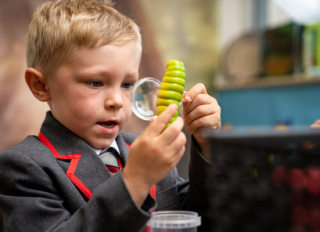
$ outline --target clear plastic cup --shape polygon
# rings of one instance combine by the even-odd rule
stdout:
[[[149,226],[150,232],[196,232],[199,225],[201,225],[201,218],[196,212],[188,211],[159,211],[153,213],[151,218],[148,222],[147,225]]]

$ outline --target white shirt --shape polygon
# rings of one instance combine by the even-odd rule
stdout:
[[[119,155],[120,153],[120,151],[116,141],[114,140],[109,147],[100,149],[94,148],[93,148],[95,151],[97,155],[102,154],[100,153],[106,150],[110,147],[113,147],[118,153]]]

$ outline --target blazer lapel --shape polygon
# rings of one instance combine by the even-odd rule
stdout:
[[[123,167],[124,166],[127,160],[129,152],[130,145],[127,143],[126,142],[122,136],[121,137],[121,133],[120,135],[116,137],[116,141],[120,151],[120,155],[123,163]]]
[[[93,149],[83,140],[66,128],[56,120],[55,120],[50,112],[48,112],[38,137],[43,144],[48,147],[56,159],[58,163],[65,171],[67,176],[87,199],[90,199],[94,189],[109,178],[111,174],[104,165]]]

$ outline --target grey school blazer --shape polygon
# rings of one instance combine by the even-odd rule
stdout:
[[[203,205],[204,184],[199,178],[203,178],[203,167],[207,164],[200,158],[200,154],[197,148],[193,148],[191,153],[190,182],[179,177],[175,169],[156,185],[156,202],[149,194],[141,208],[137,207],[128,192],[124,183],[121,171],[112,176],[95,152],[86,142],[63,126],[48,112],[41,128],[41,137],[29,136],[24,140],[6,151],[0,153],[0,231],[17,232],[22,231],[26,232],[61,231],[71,232],[76,231],[143,231],[153,209],[159,210],[178,209],[187,209],[201,212]],[[116,139],[120,149],[123,162],[127,160],[129,150],[128,145],[134,140],[135,136],[121,133]]]

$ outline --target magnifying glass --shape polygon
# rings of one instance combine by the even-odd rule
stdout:
[[[184,65],[181,61],[177,60],[170,60],[167,64],[167,69],[165,74],[163,78],[163,83],[156,79],[151,77],[146,77],[139,80],[134,85],[130,94],[130,101],[132,110],[137,117],[144,120],[150,120],[156,115],[157,109],[156,107],[158,102],[158,113],[162,112],[167,106],[171,103],[181,104],[182,96],[184,91],[185,81],[185,70]],[[171,119],[174,120],[178,113]],[[158,93],[159,89],[159,100],[157,103],[158,97]]]
[[[154,78],[150,77],[146,77],[137,81],[133,87],[131,92],[130,95],[130,101],[132,110],[134,114],[138,117],[143,120],[147,120],[148,121],[152,119],[152,117],[156,116],[156,103],[157,99],[158,91],[160,88],[161,82],[158,80]]]

